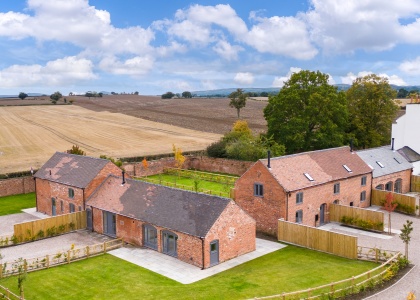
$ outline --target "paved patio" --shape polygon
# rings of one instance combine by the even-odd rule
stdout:
[[[142,248],[120,248],[109,252],[110,254],[155,272],[184,284],[189,284],[198,281],[229,269],[246,262],[267,254],[278,250],[287,246],[279,243],[256,238],[256,250],[250,253],[243,255],[207,269],[202,270],[201,268],[192,265],[181,261],[175,258],[158,252],[153,250]]]

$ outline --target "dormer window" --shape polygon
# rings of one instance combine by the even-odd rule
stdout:
[[[310,181],[314,181],[314,180],[308,173],[304,173],[304,176]]]
[[[347,172],[351,173],[352,171],[348,166],[344,164],[343,167],[345,168]]]

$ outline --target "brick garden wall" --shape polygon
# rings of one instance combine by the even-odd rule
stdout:
[[[8,179],[0,180],[0,197],[8,196],[11,195],[24,194],[32,192],[36,191],[35,190],[35,182],[32,176],[27,176],[25,177],[12,178]]]
[[[250,162],[216,158],[212,158],[204,156],[186,156],[186,159],[182,168],[189,169],[194,169],[202,171],[232,174],[240,176],[255,162]],[[148,161],[148,167],[146,170],[142,163],[124,163],[124,167],[127,173],[132,176],[139,176],[137,177],[154,175],[162,173],[165,168],[171,168],[175,167],[175,161],[173,157],[157,159],[159,160]]]

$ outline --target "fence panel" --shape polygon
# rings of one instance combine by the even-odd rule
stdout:
[[[34,240],[55,235],[69,232],[74,230],[85,229],[87,225],[86,215],[86,211],[81,211],[73,213],[57,216],[49,218],[32,221],[16,224],[14,226],[14,235],[18,243],[26,241]]]
[[[383,204],[386,199],[386,195],[390,192],[393,196],[393,202],[395,202],[399,204],[395,210],[411,214],[415,214],[416,210],[416,198],[412,196],[396,193],[387,191],[379,190],[372,190],[372,204],[374,205],[383,206]]]
[[[372,229],[376,230],[383,231],[384,227],[384,214],[383,212],[367,210],[367,209],[360,208],[335,204],[330,204],[330,221],[338,222],[343,223],[349,224],[349,221],[352,221],[352,225],[366,229]]]
[[[420,192],[420,176],[412,175],[411,176],[411,192]]]
[[[336,255],[352,259],[357,259],[357,237],[331,232],[316,228],[294,223],[289,222],[282,220],[278,220],[278,240],[288,243],[298,245],[303,247]]]

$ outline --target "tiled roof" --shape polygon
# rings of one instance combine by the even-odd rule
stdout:
[[[205,237],[213,225],[230,202],[230,199],[182,190],[130,179],[126,179],[126,183],[122,186],[122,178],[110,174],[107,179],[98,187],[88,200],[87,204],[102,210],[112,212],[139,220],[154,225],[200,237]]]
[[[328,149],[272,158],[270,163],[271,167],[269,170],[283,188],[287,191],[292,191],[351,177],[370,173],[371,169],[353,152],[351,152],[348,146],[343,147]],[[267,166],[267,158],[259,160]],[[350,171],[343,166],[346,165]]]
[[[393,151],[389,146],[381,147],[357,151],[358,156],[360,156],[365,162],[367,164],[373,168],[373,178],[375,178],[394,173],[406,170],[413,168],[412,164],[406,160],[403,156],[396,151]]]
[[[420,161],[420,154],[419,154],[408,146],[404,146],[404,147],[398,150],[397,150],[399,154],[401,154],[407,161],[411,163],[415,162]]]
[[[80,188],[85,188],[105,166],[109,162],[108,160],[90,157],[59,152],[56,152],[36,173],[34,177],[51,181],[63,184]]]

